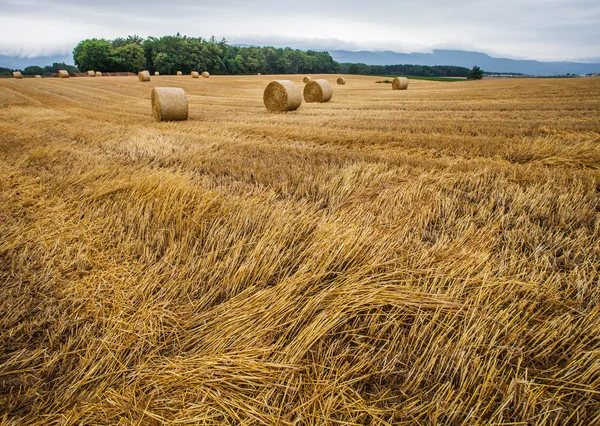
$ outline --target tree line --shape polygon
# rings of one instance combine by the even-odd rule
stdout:
[[[411,65],[368,65],[360,63],[342,63],[340,71],[345,74],[380,75],[384,76],[401,75],[435,77],[467,77],[470,70],[468,68],[457,66],[445,66],[441,65],[437,66]]]
[[[178,34],[176,36],[150,37],[146,39],[136,36],[111,40],[97,39],[82,40],[74,49],[73,56],[77,68],[83,72],[90,70],[106,72],[137,72],[141,70],[156,71],[162,74],[174,74],[178,71],[188,74],[193,71],[207,71],[213,74],[257,74],[336,73],[340,71],[340,65],[332,58],[328,52],[308,51],[286,48],[243,46],[229,45],[225,39],[218,41],[214,36],[210,39],[182,36]]]
[[[99,39],[83,39],[73,50],[74,67],[59,62],[47,67],[34,66],[26,67],[22,73],[26,75],[41,75],[46,76],[57,73],[58,69],[65,69],[71,73],[84,72],[91,70],[106,72],[129,72],[136,73],[142,70],[164,74],[174,74],[178,71],[188,74],[194,71],[207,71],[215,75],[256,74],[327,74],[336,73],[393,76],[401,75],[435,77],[474,77],[468,68],[455,66],[389,65],[375,66],[358,63],[338,63],[326,52],[284,48],[229,45],[225,39],[217,40],[214,36],[209,39],[177,35],[173,36],[149,37],[145,39],[136,35],[111,40]],[[0,69],[0,75],[8,75],[13,71],[8,69]]]
[[[37,75],[46,76],[50,76],[54,74],[58,73],[59,70],[66,70],[70,73],[77,73],[79,72],[76,66],[66,64],[61,62],[62,63],[54,63],[51,65],[45,66],[43,67],[34,65],[26,67],[21,71],[23,75],[32,76]],[[13,69],[5,68],[0,68],[0,75],[12,75]]]

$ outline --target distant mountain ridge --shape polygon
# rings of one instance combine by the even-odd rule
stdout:
[[[489,72],[519,73],[533,75],[542,75],[587,74],[600,72],[600,63],[564,62],[546,62],[531,60],[521,60],[492,57],[484,53],[458,50],[435,50],[431,53],[401,53],[390,51],[363,51],[329,50],[330,55],[337,61],[344,63],[363,63],[367,65],[394,65],[401,64],[424,65],[450,65],[471,68],[476,65]],[[60,55],[31,58],[24,58],[12,56],[0,56],[0,67],[19,69],[32,65],[37,65],[41,66],[50,65],[55,62],[64,62],[68,64],[73,64],[72,54]],[[252,46],[250,45],[237,45],[241,46]]]
[[[435,50],[431,53],[401,53],[390,51],[363,51],[329,50],[330,55],[337,61],[344,63],[363,63],[367,65],[394,65],[399,64],[432,65],[450,65],[470,68],[477,66],[489,72],[519,73],[533,75],[543,75],[588,74],[600,71],[600,63],[560,62],[544,62],[532,60],[521,60],[502,58],[495,58],[483,53],[458,50]]]

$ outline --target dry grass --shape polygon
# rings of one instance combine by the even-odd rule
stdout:
[[[200,87],[191,79],[164,76],[158,84],[185,88],[190,106],[190,121],[175,123],[154,123],[148,99],[155,82],[136,84],[136,77],[0,80],[0,423],[4,425],[79,425],[240,424],[323,425],[404,424],[408,425],[593,424],[600,422],[600,83],[599,79],[487,81],[455,83],[412,81],[410,91],[393,91],[369,78],[356,76],[326,104],[306,104],[287,114],[270,114],[261,103],[266,81],[257,77],[211,77]]]

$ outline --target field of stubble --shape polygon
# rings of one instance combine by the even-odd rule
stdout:
[[[600,79],[487,81],[450,83],[411,81],[409,91],[393,91],[378,78],[347,76],[347,86],[336,86],[330,104],[306,104],[288,114],[268,114],[262,103],[262,90],[274,76],[200,78],[164,76],[142,84],[134,77],[0,80],[0,425],[217,425],[370,425],[599,424],[600,416]],[[177,123],[153,122],[149,97],[153,86],[178,86],[187,90],[191,120]],[[290,77],[302,88],[301,75]]]

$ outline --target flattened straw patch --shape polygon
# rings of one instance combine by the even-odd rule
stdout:
[[[333,91],[331,84],[327,80],[323,79],[316,79],[318,80],[313,80],[306,84],[304,88],[304,100],[309,103],[313,103],[315,102],[320,103],[329,101],[332,97]]]
[[[270,111],[275,112],[282,112],[296,110],[301,105],[302,97],[300,90],[292,81],[286,80],[278,80],[270,83],[265,89],[263,99],[265,107]]]
[[[150,75],[149,71],[142,71],[138,73],[138,78],[140,82],[146,82],[150,81]]]
[[[408,87],[409,82],[408,78],[402,77],[398,78],[394,78],[392,82],[392,89],[395,90],[406,90]]]
[[[180,88],[170,88],[158,87],[153,89],[151,96],[153,115],[156,121],[183,121],[188,119],[188,114],[189,112],[187,98],[184,90]]]

